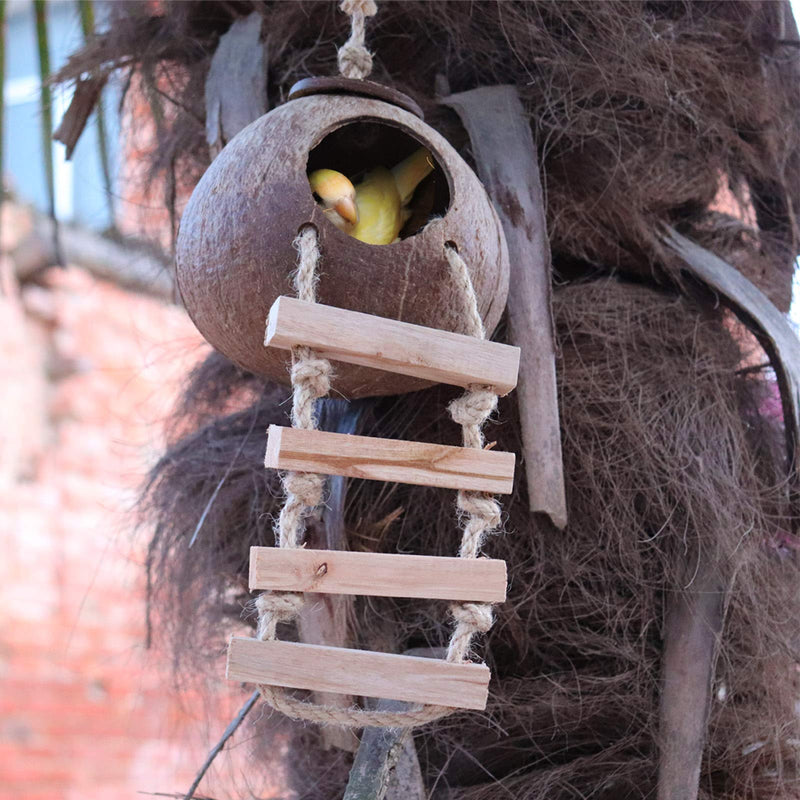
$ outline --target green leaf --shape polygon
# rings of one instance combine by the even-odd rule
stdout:
[[[52,122],[52,92],[48,82],[51,73],[48,43],[46,4],[45,0],[33,0],[35,14],[36,36],[40,70],[40,91],[42,143],[47,189],[50,216],[55,220],[55,199],[54,170],[51,140],[53,127]]]

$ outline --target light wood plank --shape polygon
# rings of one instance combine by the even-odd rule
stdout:
[[[501,560],[481,558],[475,559],[382,553],[264,547],[250,547],[250,590],[265,589],[280,591],[311,592],[352,595],[439,599],[495,603],[506,599],[506,563]]]
[[[484,710],[487,700],[490,672],[486,664],[466,663],[452,663],[442,660],[290,642],[232,637],[228,648],[227,679],[251,683],[259,683],[299,689],[339,693],[479,710]]]
[[[511,287],[508,298],[509,334],[511,341],[522,348],[524,355],[519,374],[518,402],[530,511],[547,513],[555,526],[564,529],[567,519],[556,375],[554,329],[551,305],[551,263],[537,153],[528,119],[514,85],[481,87],[443,98],[440,102],[453,108],[461,119],[469,135],[481,180],[492,198],[504,228],[510,257]]]
[[[272,306],[267,322],[265,345],[285,349],[298,345],[309,346],[323,357],[448,384],[466,387],[473,384],[490,385],[498,395],[505,395],[516,386],[520,355],[519,348],[500,343],[481,340],[468,336],[319,304],[311,304],[289,297],[279,297]]]
[[[489,450],[480,450],[427,443],[377,438],[284,427],[271,425],[269,429],[265,462],[265,467],[401,483],[506,494],[512,492],[515,461],[514,453]]]

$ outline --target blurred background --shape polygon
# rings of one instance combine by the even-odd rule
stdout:
[[[48,88],[41,78],[61,67],[94,24],[102,25],[105,3],[9,1],[2,4],[5,17],[2,138],[5,198],[0,219],[0,387],[0,799],[5,800],[96,800],[157,794],[183,797],[209,750],[243,701],[239,689],[225,686],[223,661],[211,686],[185,676],[179,692],[167,658],[147,642],[144,564],[148,531],[137,530],[133,505],[137,489],[162,448],[162,424],[173,403],[182,378],[207,349],[175,298],[167,269],[170,239],[162,185],[147,186],[139,161],[155,138],[135,86],[124,89],[112,79],[103,90],[102,114],[94,114],[69,161],[65,146],[51,138],[71,100],[70,93]],[[230,754],[217,760],[204,789],[241,785],[247,736],[240,736]],[[58,246],[65,266],[55,266],[52,214],[59,222]]]

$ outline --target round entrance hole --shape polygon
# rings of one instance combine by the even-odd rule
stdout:
[[[430,220],[446,214],[450,204],[450,185],[446,174],[429,146],[398,127],[381,122],[360,120],[343,125],[327,135],[310,151],[307,164],[308,175],[319,169],[330,169],[342,173],[356,186],[372,170],[378,167],[392,168],[421,148],[427,148],[435,168],[417,186],[407,207],[409,216],[400,230],[399,239],[404,239],[414,235],[424,228]]]

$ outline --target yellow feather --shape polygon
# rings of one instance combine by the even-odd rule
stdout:
[[[401,205],[405,206],[409,203],[417,186],[434,168],[434,161],[426,148],[420,148],[394,167],[392,171],[400,196]]]
[[[312,190],[319,195],[330,219],[339,227],[355,238],[365,243],[381,245],[394,242],[411,213],[406,207],[410,201],[418,184],[433,170],[434,164],[430,153],[424,148],[420,148],[390,170],[380,166],[370,171],[355,188],[342,173],[327,169],[316,170],[309,177]],[[339,204],[353,197],[354,192],[355,208],[351,204],[343,209]],[[357,222],[350,224],[356,217],[355,213],[348,215],[347,210],[357,213]],[[337,211],[353,219],[344,220]]]
[[[363,242],[371,244],[388,244],[396,240],[403,223],[401,211],[400,197],[392,172],[382,167],[370,171],[356,187],[356,204],[358,209],[359,221],[350,232],[353,237]]]

